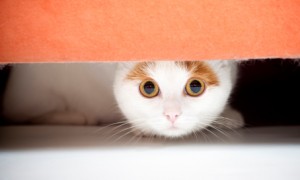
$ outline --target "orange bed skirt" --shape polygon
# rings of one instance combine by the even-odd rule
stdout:
[[[135,0],[0,0],[0,63],[15,62],[100,61],[147,60],[194,60],[268,58],[278,57],[287,58],[300,58],[300,0],[260,0],[252,1],[230,0],[223,1],[211,0],[153,0],[149,1]]]

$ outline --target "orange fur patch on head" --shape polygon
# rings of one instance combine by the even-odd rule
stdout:
[[[203,80],[209,85],[215,86],[219,85],[219,81],[216,74],[215,73],[209,66],[209,65],[204,62],[200,61],[180,61],[176,62],[176,64],[181,67],[184,68],[191,73],[191,77],[195,77],[199,78]]]
[[[129,80],[144,80],[149,78],[149,76],[147,72],[147,69],[152,68],[154,67],[155,63],[153,62],[139,62],[141,63],[137,63],[132,70],[128,73],[126,78]]]

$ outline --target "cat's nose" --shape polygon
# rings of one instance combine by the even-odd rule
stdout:
[[[168,100],[164,102],[164,109],[163,113],[167,120],[171,122],[172,124],[173,126],[175,122],[181,114],[182,113],[181,109],[181,105],[179,101],[175,100]]]
[[[164,114],[166,116],[167,120],[169,120],[173,125],[177,119],[181,114],[181,111],[179,110],[175,111],[165,111]]]

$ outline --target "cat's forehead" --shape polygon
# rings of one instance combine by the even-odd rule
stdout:
[[[195,77],[203,79],[208,85],[218,85],[219,81],[215,71],[213,69],[208,63],[200,61],[159,61],[155,62],[139,62],[134,65],[127,74],[126,78],[130,80],[141,80],[141,81],[146,79],[153,78],[154,80],[159,79],[165,79],[174,81],[182,79],[186,80],[188,78]]]

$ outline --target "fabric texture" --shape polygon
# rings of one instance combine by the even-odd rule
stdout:
[[[300,57],[300,0],[275,0],[253,1],[230,0],[224,1],[202,0],[154,0],[150,1],[130,0],[85,0],[33,0],[29,1],[19,0],[0,0],[0,62],[77,61],[105,61],[128,60],[189,60],[267,58],[271,57],[292,58]]]

